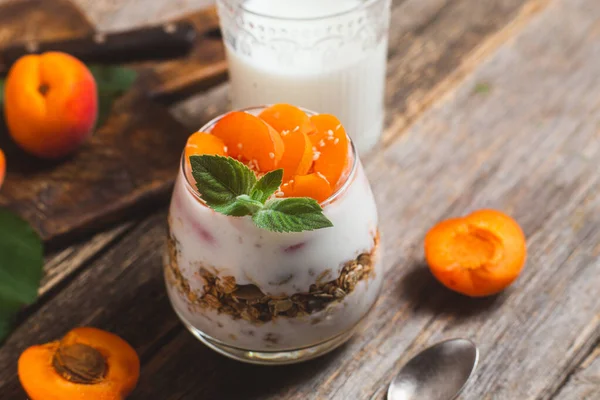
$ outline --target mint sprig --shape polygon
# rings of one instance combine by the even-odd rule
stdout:
[[[314,230],[333,226],[330,220],[323,214],[323,210],[316,200],[304,197],[296,198],[269,199],[277,191],[282,183],[283,173],[282,169],[275,170],[265,174],[258,182],[253,171],[240,162],[232,158],[215,155],[196,155],[190,157],[192,173],[201,196],[209,207],[222,214],[239,217],[244,216],[250,216],[257,227],[276,232],[298,232]]]

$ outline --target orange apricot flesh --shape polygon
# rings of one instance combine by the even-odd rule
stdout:
[[[321,203],[328,198],[333,192],[331,186],[324,175],[317,173],[312,173],[307,175],[298,175],[288,182],[282,185],[281,190],[285,197],[310,197]]]
[[[308,173],[313,163],[313,146],[307,134],[299,130],[295,131],[284,132],[282,135],[282,139],[284,144],[284,152],[278,167],[284,169],[283,181],[287,181],[296,175],[304,175]]]
[[[2,183],[3,184],[6,172],[6,161],[5,156],[2,150],[0,148],[0,187],[2,187]]]
[[[517,222],[509,216],[496,210],[480,210],[462,218],[455,218],[442,221],[429,230],[425,238],[425,255],[431,271],[440,282],[451,290],[473,297],[481,297],[497,294],[511,284],[519,275],[525,263],[526,257],[526,242],[524,234]]]
[[[275,129],[258,117],[242,111],[234,111],[226,115],[216,123],[211,132],[215,136],[221,139],[228,150],[229,155],[240,160],[255,163],[259,171],[270,171],[276,168],[283,155],[284,149],[284,144],[280,135]]]
[[[201,155],[205,154],[210,155],[214,155],[227,156],[227,149],[222,140],[215,136],[205,132],[196,132],[190,136],[186,144],[185,151],[186,159],[193,155]]]
[[[320,114],[310,117],[310,119],[316,130],[309,136],[316,152],[313,170],[324,175],[331,185],[335,189],[340,183],[341,178],[349,167],[350,159],[349,141],[344,128],[341,123],[335,116],[328,114]]]
[[[314,127],[306,113],[299,108],[289,104],[281,103],[270,106],[259,114],[259,117],[270,125],[280,133],[287,131],[300,131],[306,134],[309,134],[314,131]]]

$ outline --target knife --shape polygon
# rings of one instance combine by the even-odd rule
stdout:
[[[197,36],[197,31],[193,24],[187,21],[181,21],[111,33],[96,33],[79,37],[55,41],[30,41],[7,46],[0,50],[0,74],[6,74],[10,67],[21,57],[28,54],[38,54],[48,51],[61,51],[72,55],[86,63],[112,64],[171,59],[186,56],[192,49]]]

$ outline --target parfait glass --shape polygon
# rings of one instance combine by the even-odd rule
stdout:
[[[187,328],[200,340],[214,350],[235,359],[258,364],[288,364],[316,357],[334,349],[349,339],[361,321],[366,317],[379,295],[383,274],[376,207],[370,185],[351,141],[352,169],[341,187],[321,204],[324,213],[334,225],[330,228],[294,233],[278,233],[258,228],[249,217],[232,217],[215,212],[203,202],[183,154],[169,210],[167,247],[164,260],[164,272],[168,295],[175,311]],[[199,131],[210,132],[221,116],[202,127]],[[256,115],[266,107],[254,107],[243,110]],[[315,113],[305,110],[309,116]]]

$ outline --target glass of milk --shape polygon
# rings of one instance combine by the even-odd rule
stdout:
[[[229,66],[232,105],[234,109],[249,107],[258,104],[288,103],[337,116],[341,120],[360,154],[365,154],[377,144],[383,130],[384,114],[384,95],[390,10],[390,0],[217,0],[218,8]]]

